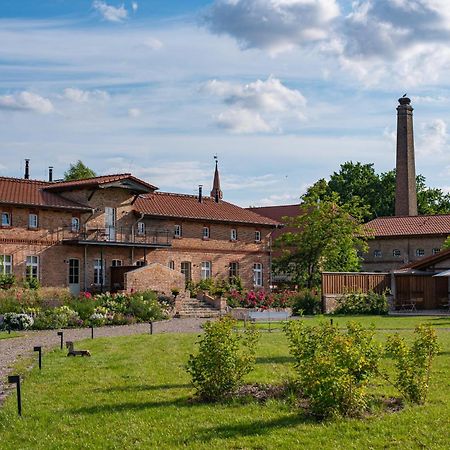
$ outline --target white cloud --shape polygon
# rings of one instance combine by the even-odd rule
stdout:
[[[208,93],[221,98],[224,103],[230,107],[215,118],[218,126],[236,133],[249,133],[274,131],[280,129],[278,122],[286,118],[304,119],[304,109],[306,105],[306,98],[297,90],[288,88],[282,84],[280,80],[270,76],[266,81],[258,80],[254,82],[242,85],[242,84],[211,80],[204,86],[204,90]]]
[[[216,0],[207,10],[204,17],[205,23],[212,32],[218,34],[227,34],[235,38],[245,48],[260,48],[268,50],[275,54],[293,48],[294,46],[322,40],[328,37],[331,23],[338,17],[340,10],[336,0]]]
[[[50,100],[39,95],[28,91],[23,91],[16,94],[0,96],[0,109],[5,109],[13,110],[32,111],[44,114],[50,113],[54,111],[54,106]]]
[[[137,108],[130,108],[129,110],[128,108],[128,113],[129,117],[133,118],[137,118],[141,116],[142,112],[141,109]]]
[[[112,6],[103,1],[99,0],[95,0],[92,5],[94,9],[98,11],[105,20],[112,22],[121,22],[125,20],[128,16],[128,12],[122,3],[122,6],[116,7]]]
[[[273,194],[267,197],[263,198],[258,202],[258,206],[265,206],[284,205],[291,204],[300,203],[300,194],[297,196],[290,193],[284,193],[282,194]]]
[[[106,91],[98,90],[89,91],[85,90],[81,90],[76,88],[66,88],[64,91],[63,96],[68,100],[72,101],[76,103],[87,103],[94,100],[105,101],[109,99],[109,95]]]
[[[422,124],[417,146],[418,148],[418,152],[423,155],[434,155],[443,153],[443,151],[448,141],[447,124],[441,119],[436,119],[431,122]]]
[[[150,37],[143,39],[143,46],[148,48],[152,50],[158,50],[162,48],[163,47],[163,43],[159,40],[155,38]]]
[[[139,6],[137,2],[133,1],[131,4],[131,7],[134,13],[135,12],[137,11]]]

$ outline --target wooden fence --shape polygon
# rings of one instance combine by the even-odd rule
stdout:
[[[388,273],[373,273],[329,272],[324,272],[322,275],[322,296],[344,294],[350,292],[357,292],[359,291],[365,293],[372,291],[379,293],[383,292],[391,287],[391,275]]]

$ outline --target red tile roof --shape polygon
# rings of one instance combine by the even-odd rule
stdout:
[[[58,191],[67,190],[79,187],[83,187],[100,186],[107,184],[113,183],[119,181],[129,180],[137,184],[141,185],[149,191],[153,191],[157,189],[157,187],[135,177],[129,173],[125,173],[121,174],[117,174],[107,175],[95,177],[79,180],[54,182],[48,185],[45,189],[48,190]]]
[[[218,204],[210,197],[204,197],[201,203],[198,202],[198,197],[190,195],[156,192],[155,193],[143,195],[138,198],[134,204],[137,211],[151,216],[201,220],[237,223],[245,223],[258,225],[275,227],[281,224],[272,219],[257,214],[251,211],[221,200]]]
[[[270,218],[279,222],[283,222],[282,218],[286,216],[290,217],[294,217],[298,216],[301,212],[300,208],[300,204],[294,204],[292,205],[266,206],[267,207],[252,207],[246,208],[250,211],[252,211],[260,215]]]
[[[45,190],[49,183],[41,181],[4,177],[0,177],[0,203],[14,205],[38,206],[61,209],[84,210],[89,210],[91,209],[73,201],[68,200]]]
[[[421,270],[428,269],[435,264],[445,260],[450,259],[450,249],[446,249],[441,251],[434,255],[428,257],[422,258],[420,260],[413,262],[401,267],[399,270],[405,271],[409,269],[414,269]]]
[[[369,222],[365,226],[366,230],[372,235],[376,237],[406,236],[429,235],[450,235],[450,215],[425,215],[423,216],[403,216],[383,217],[377,218]]]

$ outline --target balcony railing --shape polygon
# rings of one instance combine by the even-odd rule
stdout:
[[[167,230],[149,230],[144,233],[139,233],[130,227],[118,227],[96,228],[87,227],[77,230],[70,227],[64,227],[60,239],[67,242],[90,243],[102,243],[115,245],[120,244],[135,245],[162,246],[171,246],[172,234]]]

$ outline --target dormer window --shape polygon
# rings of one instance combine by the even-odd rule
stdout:
[[[28,223],[28,227],[31,229],[37,229],[38,227],[38,215],[35,213],[30,213],[29,216]]]
[[[145,223],[143,222],[138,222],[137,225],[137,232],[139,236],[141,236],[145,235]]]
[[[177,238],[181,238],[182,234],[182,229],[181,225],[177,224],[175,224],[174,229],[174,237]]]
[[[205,239],[209,239],[210,235],[210,231],[209,227],[205,226],[203,228],[202,234],[202,238]]]
[[[237,240],[237,230],[235,229],[231,229],[230,236],[230,240],[235,241]]]

